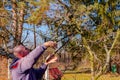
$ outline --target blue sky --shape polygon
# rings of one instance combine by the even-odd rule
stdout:
[[[25,22],[23,26],[24,28],[23,32],[22,37],[23,35],[22,40],[24,40],[27,34],[28,31],[28,35],[25,41],[26,42],[30,42],[28,43],[33,44],[34,40],[34,37],[32,29],[33,31],[33,25],[30,25],[26,23]],[[49,33],[49,29],[47,25],[42,25],[40,26],[36,26],[36,30],[43,33],[43,34],[48,34]],[[39,34],[36,33],[37,39],[36,40],[38,44],[40,44],[44,42]],[[27,29],[28,29],[28,30],[27,31]],[[30,29],[30,30],[29,31],[29,29]],[[45,35],[45,36],[46,36],[47,35]]]

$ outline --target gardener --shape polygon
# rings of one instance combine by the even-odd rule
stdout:
[[[53,56],[55,57],[51,58],[48,62],[46,62],[41,66],[37,69],[34,69],[33,66],[41,55],[42,55],[45,50],[49,47],[55,48],[56,47],[56,43],[52,41],[47,41],[49,42],[46,42],[42,45],[40,45],[34,49],[34,50],[30,52],[29,49],[28,50],[25,46],[21,45],[17,46],[12,50],[15,52],[13,52],[16,57],[16,59],[11,63],[10,67],[12,78],[12,80],[39,80],[39,79],[41,80],[46,70],[48,64],[56,62],[57,58],[58,57]]]

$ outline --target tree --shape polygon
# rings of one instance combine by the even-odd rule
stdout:
[[[54,23],[55,32],[57,29],[57,34],[60,34],[62,32],[67,34],[68,36],[71,32],[73,35],[80,34],[82,39],[83,43],[84,42],[83,46],[84,45],[91,56],[90,58],[91,62],[91,66],[92,78],[93,80],[98,79],[99,72],[98,75],[95,75],[95,64],[94,60],[99,60],[99,58],[97,57],[101,57],[100,55],[104,56],[104,57],[106,56],[106,60],[107,58],[106,62],[104,62],[105,58],[103,59],[102,57],[100,60],[103,63],[105,63],[105,65],[100,64],[101,67],[99,68],[102,68],[100,73],[106,72],[105,71],[108,65],[110,57],[111,51],[113,48],[116,41],[117,35],[116,38],[112,36],[114,34],[119,35],[115,33],[117,32],[115,31],[114,33],[114,26],[118,24],[114,18],[114,17],[118,15],[115,15],[114,12],[117,12],[116,7],[115,7],[117,3],[116,2],[118,1],[112,1],[110,0],[106,2],[96,2],[96,1],[91,4],[91,3],[86,0],[80,1],[78,1],[70,0],[70,5],[72,6],[69,6],[61,1],[62,0],[58,0],[59,4],[61,4],[64,8],[64,15],[60,15],[63,17],[58,17],[58,16],[52,19],[53,20],[47,23],[51,23],[50,22]],[[82,23],[86,23],[87,25],[88,26],[84,25],[82,27]],[[107,46],[109,46],[110,44],[110,47],[108,51],[106,47]],[[111,40],[111,36],[113,37]],[[61,14],[62,12],[58,13]],[[80,18],[84,17],[83,19]],[[85,18],[86,15],[87,18]],[[98,45],[97,46],[97,47],[94,46]],[[105,53],[103,54],[102,53],[102,52]],[[104,55],[107,54],[107,55],[108,56]],[[119,29],[118,32],[119,34]],[[98,51],[103,51],[101,52]],[[94,53],[97,52],[99,53]],[[56,35],[58,36],[60,35]]]

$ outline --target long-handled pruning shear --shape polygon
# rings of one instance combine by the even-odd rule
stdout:
[[[55,55],[55,53],[56,55],[58,51],[69,42],[69,38],[65,43],[53,52],[52,55],[51,55],[46,59],[46,63],[47,62],[52,59]]]

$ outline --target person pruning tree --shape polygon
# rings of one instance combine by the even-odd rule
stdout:
[[[56,62],[57,58],[56,56],[52,56],[54,57],[50,59],[44,63],[37,69],[33,68],[33,66],[39,58],[44,52],[48,47],[55,48],[56,48],[57,44],[55,43],[57,42],[50,41],[46,42],[42,45],[37,46],[35,49],[30,52],[30,50],[24,46],[23,45],[19,45],[17,46],[13,49],[13,53],[15,56],[16,57],[13,61],[10,66],[11,76],[12,74],[12,80],[41,80],[46,70],[48,64],[49,65],[51,63],[52,63]]]

